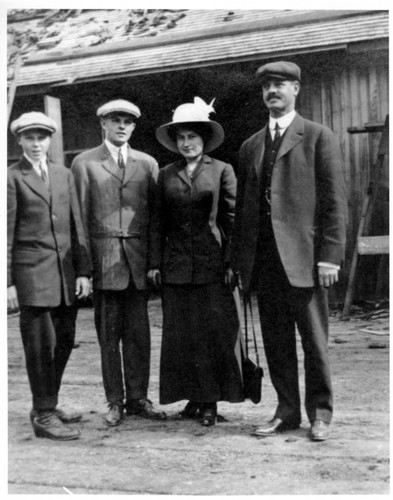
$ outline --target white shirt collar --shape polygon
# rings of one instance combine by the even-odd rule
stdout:
[[[278,118],[269,117],[269,128],[270,130],[274,130],[276,126],[277,122],[280,129],[280,132],[285,131],[289,126],[292,122],[296,115],[296,110],[291,111],[285,115]]]
[[[104,142],[108,149],[111,155],[116,162],[117,164],[118,158],[118,154],[120,148],[122,153],[122,154],[124,162],[126,162],[128,154],[128,144],[127,142],[124,144],[119,148],[106,139],[105,138]]]
[[[43,170],[48,174],[48,168],[47,161],[47,157],[45,156],[39,161],[37,162],[32,159],[25,153],[23,153],[23,156],[27,159],[29,163],[31,163],[35,171],[41,176],[40,168],[40,164],[42,169]]]

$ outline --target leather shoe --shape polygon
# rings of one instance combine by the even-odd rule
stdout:
[[[105,423],[110,426],[116,426],[120,424],[123,419],[123,411],[124,409],[122,404],[116,403],[109,403],[108,408],[109,406],[109,412],[105,415],[104,419]]]
[[[80,432],[76,429],[71,428],[63,424],[54,410],[37,411],[37,415],[33,417],[32,423],[34,432],[37,438],[38,437],[48,438],[54,440],[65,441],[77,439],[80,437]]]
[[[322,441],[326,440],[330,437],[330,433],[329,424],[321,420],[316,420],[312,423],[310,431],[310,436],[312,441]]]
[[[201,407],[200,409],[201,403],[196,402],[192,401],[189,401],[186,405],[183,410],[178,413],[178,418],[181,419],[195,419],[199,417],[200,415]]]
[[[275,417],[265,426],[259,427],[252,432],[252,435],[259,437],[271,436],[283,431],[290,430],[298,429],[300,424],[294,421],[289,420],[283,421],[282,419]]]
[[[78,412],[71,412],[67,413],[63,410],[58,408],[54,410],[58,418],[65,424],[75,423],[79,422],[82,418],[82,414]],[[34,419],[38,415],[38,411],[33,409],[30,413],[30,418],[32,424]]]
[[[215,425],[217,417],[217,406],[216,402],[211,404],[205,404],[202,410],[202,414],[201,423],[202,426],[211,426]]]
[[[132,400],[126,404],[127,415],[136,415],[140,416],[144,418],[156,420],[163,420],[167,418],[166,413],[161,411],[156,411],[153,407],[153,403],[149,399],[144,398],[136,400]]]
[[[82,414],[78,412],[74,411],[70,412],[66,412],[63,410],[58,408],[55,410],[57,415],[62,422],[66,424],[79,422],[82,418]]]

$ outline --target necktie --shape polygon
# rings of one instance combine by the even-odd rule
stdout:
[[[118,158],[118,165],[120,169],[124,169],[125,167],[125,165],[121,150],[119,147]]]
[[[49,184],[49,180],[46,172],[43,168],[41,162],[39,164],[40,175],[48,190],[49,190],[50,186]]]
[[[281,139],[280,128],[276,121],[274,138],[269,152],[269,156],[265,171],[265,182],[266,180],[265,196],[266,200],[270,206],[271,204],[271,181],[273,168],[277,154],[277,151],[279,147]],[[270,209],[266,214],[270,215]]]
[[[274,128],[275,132],[273,143],[274,146],[278,145],[277,144],[280,140],[281,136],[280,132],[280,128],[278,124],[278,122],[276,122],[275,129]]]

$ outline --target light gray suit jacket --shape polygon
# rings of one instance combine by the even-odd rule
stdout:
[[[113,159],[107,147],[103,144],[98,147],[80,154],[74,159],[71,167],[81,207],[82,218],[88,239],[92,262],[94,288],[111,290],[122,290],[128,286],[131,274],[137,289],[147,288],[147,278],[150,238],[153,222],[154,199],[156,194],[156,185],[158,174],[158,166],[156,160],[147,154],[128,148],[128,154],[124,171],[121,170]]]

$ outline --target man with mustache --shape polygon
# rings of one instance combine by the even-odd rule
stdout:
[[[239,157],[238,188],[234,230],[232,238],[232,263],[234,271],[239,273],[244,293],[256,290],[265,350],[270,376],[278,397],[278,405],[272,420],[255,430],[253,434],[260,437],[272,435],[285,430],[298,428],[301,422],[301,412],[296,345],[296,327],[300,334],[304,355],[305,379],[305,405],[307,416],[311,424],[310,436],[315,442],[329,439],[333,407],[331,376],[328,354],[328,288],[336,282],[344,253],[346,226],[346,198],[340,150],[335,136],[328,128],[303,118],[294,109],[300,88],[301,70],[296,64],[284,60],[263,65],[257,71],[256,76],[262,87],[263,99],[269,111],[269,123],[242,144]]]
[[[149,242],[153,216],[153,200],[155,196],[158,166],[154,158],[129,146],[128,142],[136,126],[136,121],[141,115],[140,109],[134,104],[121,98],[106,103],[97,110],[104,138],[100,146],[82,153],[75,158],[71,166],[81,207],[82,218],[88,240],[93,270],[93,296],[95,311],[95,324],[101,351],[101,359],[104,387],[109,408],[104,420],[108,426],[118,426],[123,419],[124,409],[129,414],[151,419],[165,419],[165,413],[154,409],[152,403],[147,397],[150,363],[150,331],[147,304],[148,297],[147,278]],[[122,356],[119,348],[122,344]]]

